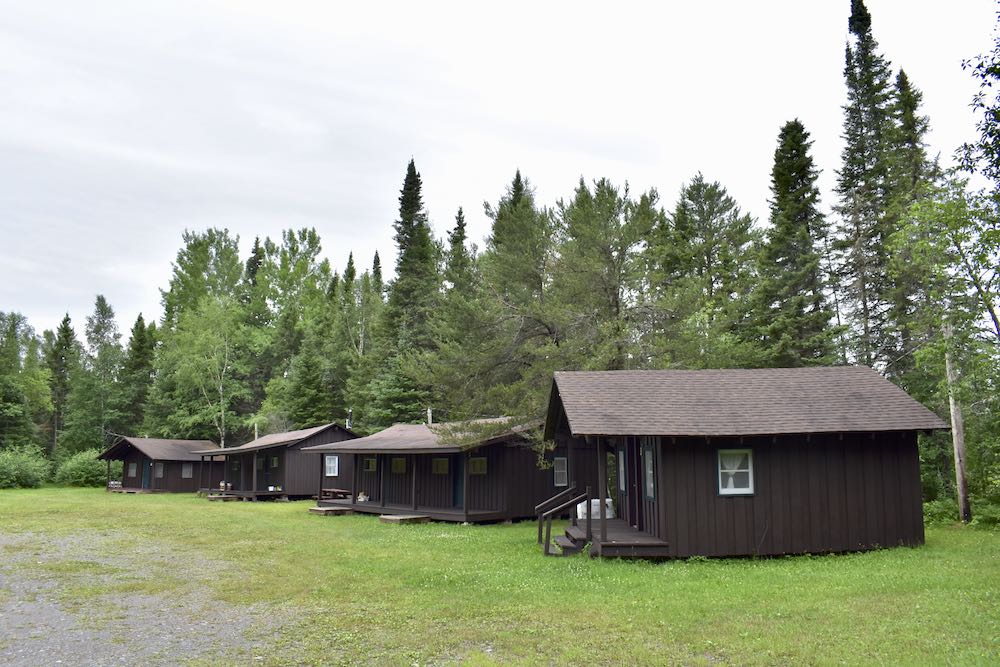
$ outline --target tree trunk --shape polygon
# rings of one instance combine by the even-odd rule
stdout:
[[[969,502],[965,468],[965,456],[964,425],[961,410],[956,397],[957,376],[952,361],[950,346],[952,338],[952,325],[947,323],[944,327],[944,333],[946,345],[945,361],[953,441],[956,488],[960,519],[964,523],[968,523],[971,519],[971,510]]]

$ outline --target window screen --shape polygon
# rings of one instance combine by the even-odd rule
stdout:
[[[568,486],[568,462],[566,457],[555,457],[553,461],[554,479],[554,486],[559,487],[563,487]]]
[[[486,457],[474,457],[469,460],[469,475],[487,475],[487,461]]]
[[[134,462],[130,462],[128,466],[128,477],[137,477],[137,464]]]
[[[377,472],[377,459],[373,457],[369,457],[364,459],[364,472]]]
[[[733,450],[718,450],[718,459],[719,493],[723,495],[744,495],[753,493],[753,482],[752,449],[735,449]]]
[[[335,477],[339,476],[339,456],[335,455],[325,455],[325,477]]]
[[[626,469],[625,450],[620,448],[617,453],[618,485],[621,492],[626,492],[627,488],[626,483]]]
[[[155,478],[163,478],[164,474],[164,464],[161,462],[156,462],[154,465],[154,474]]]
[[[404,474],[406,471],[406,459],[402,457],[393,457],[391,460],[391,472],[394,474]]]
[[[649,499],[655,499],[655,478],[654,451],[651,446],[647,445],[643,448],[643,464],[645,496]]]
[[[184,479],[189,479],[193,478],[193,463],[182,463],[181,476]]]
[[[449,471],[448,458],[432,458],[432,474],[441,475],[446,475]]]

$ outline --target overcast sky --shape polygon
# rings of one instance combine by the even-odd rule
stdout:
[[[766,220],[770,168],[778,129],[797,116],[812,134],[827,209],[833,202],[832,190],[842,144],[843,67],[849,0],[673,3],[491,3],[385,3],[211,1],[0,1],[0,311],[20,311],[40,333],[69,312],[80,335],[96,294],[104,293],[116,311],[124,335],[140,310],[148,319],[161,317],[159,288],[166,286],[183,230],[225,226],[240,237],[244,254],[257,236],[279,237],[282,228],[314,226],[334,267],[342,269],[350,250],[366,266],[377,248],[388,268],[395,262],[391,228],[407,160],[415,158],[435,234],[443,237],[463,205],[476,243],[489,233],[482,202],[496,201],[518,167],[531,180],[543,205],[569,196],[579,177],[629,182],[634,193],[654,186],[669,207],[682,184],[698,171],[723,183],[746,211]],[[924,109],[931,119],[930,147],[948,163],[956,146],[972,137],[975,118],[968,106],[976,87],[960,61],[991,49],[996,1],[867,0],[881,49],[924,92]]]

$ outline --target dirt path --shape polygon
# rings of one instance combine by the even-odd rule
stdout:
[[[139,543],[117,533],[85,533],[62,537],[34,534],[0,535],[0,664],[11,666],[72,665],[175,665],[189,662],[219,664],[252,664],[263,660],[255,651],[283,624],[282,615],[261,607],[225,605],[211,598],[210,580],[226,565],[187,553],[179,553],[162,544]]]

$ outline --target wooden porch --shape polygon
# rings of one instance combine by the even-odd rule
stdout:
[[[387,503],[383,505],[379,501],[354,502],[350,499],[326,499],[318,502],[318,507],[327,507],[342,508],[361,513],[384,515],[414,515],[429,516],[433,521],[466,522],[482,522],[501,521],[507,519],[507,513],[501,510],[477,510],[473,509],[466,512],[461,508],[444,508],[435,506]]]
[[[628,525],[626,521],[619,519],[606,519],[606,534],[602,540],[599,533],[595,533],[589,552],[591,556],[655,559],[669,557],[668,543]],[[565,532],[566,537],[575,544],[582,545],[586,543],[586,529],[581,525],[574,526],[570,525]]]
[[[213,488],[203,489],[199,489],[198,494],[206,497],[210,500],[243,500],[247,501],[266,500],[289,500],[289,495],[284,491],[271,491],[263,490],[259,491],[241,490],[224,490]]]

